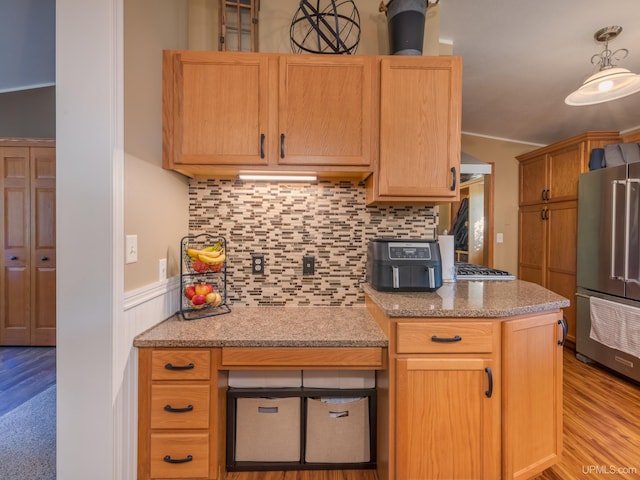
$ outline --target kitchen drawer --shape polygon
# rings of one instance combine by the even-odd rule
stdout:
[[[210,388],[209,384],[197,385],[170,385],[151,385],[151,429],[165,428],[184,429],[209,428]]]
[[[494,349],[494,341],[499,331],[499,322],[397,322],[397,353],[401,354],[406,353],[491,353]]]
[[[153,433],[151,437],[151,444],[150,448],[151,464],[150,468],[151,478],[156,479],[203,478],[209,478],[209,433]]]
[[[211,355],[209,350],[186,349],[188,350],[153,350],[152,355],[151,374],[152,380],[208,380],[210,377]]]
[[[384,364],[383,348],[379,347],[318,347],[308,348],[286,347],[223,347],[221,367],[231,369],[264,367],[283,368],[288,367],[301,368],[362,369],[381,369]]]

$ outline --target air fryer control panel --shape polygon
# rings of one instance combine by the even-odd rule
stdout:
[[[421,242],[414,242],[400,243],[396,242],[388,244],[388,255],[390,260],[410,260],[414,259],[425,260],[431,260],[432,256],[431,248],[432,244]]]

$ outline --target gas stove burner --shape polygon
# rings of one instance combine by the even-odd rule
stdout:
[[[514,280],[515,276],[506,271],[482,266],[464,263],[458,263],[456,266],[456,270],[457,278],[461,280]]]

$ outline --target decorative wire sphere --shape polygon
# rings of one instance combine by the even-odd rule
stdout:
[[[348,54],[354,54],[360,40],[360,18],[358,10],[353,0],[347,0],[337,1],[333,0],[325,1],[317,0],[314,7],[308,0],[301,0],[290,26],[291,49],[295,53]]]

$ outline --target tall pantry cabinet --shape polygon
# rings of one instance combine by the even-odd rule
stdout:
[[[2,234],[3,254],[1,260],[0,291],[0,345],[54,346],[56,337],[56,270],[55,227],[56,157],[55,140],[0,139],[0,178],[2,182],[1,208],[3,213]]]
[[[519,156],[519,224],[518,279],[536,283],[563,296],[571,301],[571,305],[564,310],[568,329],[567,339],[575,343],[576,319],[577,224],[578,184],[580,174],[587,171],[591,149],[620,142],[619,133],[614,131],[584,133]]]

